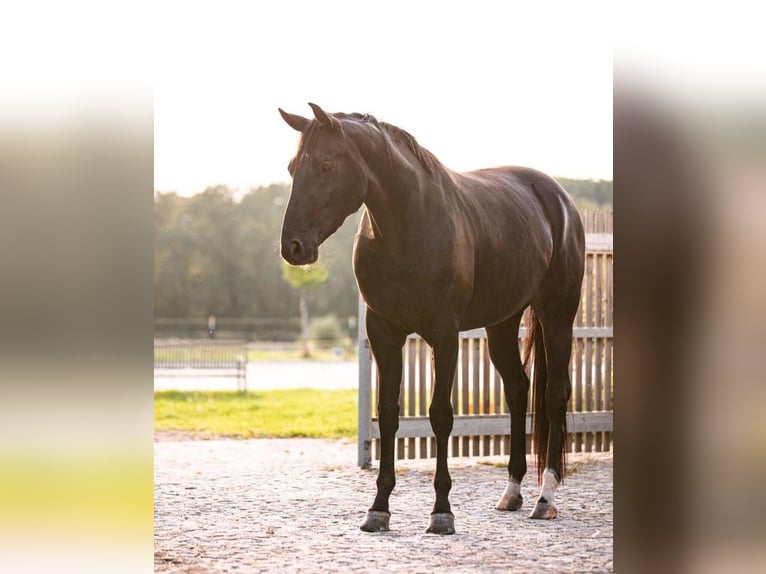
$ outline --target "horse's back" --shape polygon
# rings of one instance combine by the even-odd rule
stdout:
[[[500,168],[523,186],[531,191],[544,213],[550,230],[553,248],[547,270],[535,298],[544,298],[549,301],[560,299],[566,302],[567,312],[574,312],[580,295],[585,259],[585,235],[581,216],[571,197],[555,179],[539,171],[524,167]]]
[[[458,180],[462,187],[461,195],[474,229],[475,276],[472,299],[466,311],[465,323],[471,326],[486,322],[485,315],[502,300],[508,305],[500,317],[512,315],[535,298],[539,285],[556,282],[568,290],[562,283],[569,277],[582,277],[582,253],[584,249],[584,236],[580,216],[567,192],[551,177],[534,169],[516,166],[509,166],[479,170],[460,174]]]
[[[521,166],[505,166],[474,171],[461,174],[465,181],[478,182],[468,193],[474,193],[479,201],[489,203],[488,208],[496,211],[499,207],[507,218],[509,210],[526,217],[530,227],[537,227],[542,224],[549,231],[554,250],[584,250],[584,231],[579,213],[570,196],[555,179],[535,169]],[[501,204],[491,201],[491,195],[499,194],[502,200]]]

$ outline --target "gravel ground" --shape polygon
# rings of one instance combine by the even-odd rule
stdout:
[[[507,477],[504,458],[450,459],[450,471],[454,482],[450,498],[458,531],[453,537],[425,534],[433,499],[432,479],[435,461],[401,461],[397,463],[397,485],[391,498],[391,532],[371,534],[358,530],[374,495],[377,468],[362,470],[356,466],[356,442],[308,439],[186,440],[184,435],[166,434],[155,438],[155,572],[170,573],[383,571],[388,572],[611,572],[613,541],[612,453],[569,455],[571,474],[557,493],[558,518],[549,522],[526,519],[537,494],[535,471],[530,458],[530,470],[522,486],[525,507],[519,512],[496,512],[493,507],[504,488]]]

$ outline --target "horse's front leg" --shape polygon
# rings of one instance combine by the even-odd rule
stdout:
[[[450,399],[451,389],[455,372],[458,352],[458,333],[456,329],[453,331],[445,332],[430,341],[434,351],[435,384],[429,413],[430,421],[436,440],[436,453],[437,463],[434,481],[435,501],[427,533],[455,534],[454,519],[448,498],[452,484],[447,462],[449,437],[453,427],[453,410]]]
[[[389,497],[395,485],[394,455],[395,451],[395,437],[399,424],[399,397],[402,373],[402,347],[405,341],[406,335],[395,333],[393,329],[378,316],[368,308],[366,318],[367,332],[372,352],[376,362],[378,372],[379,398],[377,407],[381,441],[380,464],[377,482],[377,492],[374,501],[367,514],[366,521],[360,526],[361,530],[369,532],[385,531],[389,530],[390,511],[389,506]]]

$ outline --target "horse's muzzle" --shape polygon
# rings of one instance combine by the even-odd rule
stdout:
[[[300,239],[294,237],[289,239],[283,238],[281,244],[281,255],[290,265],[306,265],[314,263],[318,258],[318,249],[316,244],[314,243],[308,245]]]

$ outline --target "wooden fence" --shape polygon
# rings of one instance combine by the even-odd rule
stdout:
[[[581,302],[575,321],[570,369],[572,392],[567,420],[569,429],[568,448],[570,452],[608,451],[612,446],[613,414],[613,268],[612,212],[583,211],[586,233],[586,262]],[[501,380],[490,361],[484,328],[461,333],[457,367],[452,393],[452,403],[455,415],[450,452],[450,456],[475,456],[508,455],[510,447],[510,420]],[[398,459],[435,457],[435,442],[427,414],[432,388],[432,350],[419,336],[410,335],[403,349],[403,373],[400,397],[400,423],[397,439],[396,455]],[[364,304],[360,298],[359,343],[359,411],[358,464],[365,467],[374,458],[379,459],[379,428],[375,414],[378,393],[376,370],[365,331]],[[531,452],[531,416],[527,414],[527,452]],[[522,326],[519,333],[519,345],[523,343],[527,330]]]

